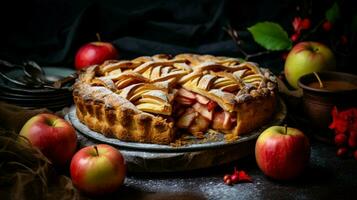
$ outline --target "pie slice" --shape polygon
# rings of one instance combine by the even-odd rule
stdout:
[[[210,129],[235,136],[249,132],[259,127],[268,121],[273,114],[276,102],[276,79],[269,70],[258,67],[256,63],[248,62],[233,58],[223,57],[217,57],[210,55],[182,54],[173,57],[162,53],[151,57],[146,56],[137,58],[130,61],[118,61],[112,60],[84,69],[75,83],[73,95],[76,106],[76,112],[79,120],[91,129],[109,137],[113,137],[125,141],[162,144],[168,144],[172,142],[178,137],[180,132],[184,131],[198,136]]]

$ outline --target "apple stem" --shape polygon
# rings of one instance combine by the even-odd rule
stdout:
[[[288,128],[287,124],[284,124],[284,129],[285,127],[284,131],[285,130],[284,134],[286,135],[287,134],[287,130]]]
[[[97,146],[95,144],[94,148],[96,152],[96,156],[99,156],[99,154]]]
[[[317,79],[319,83],[320,87],[320,88],[324,88],[324,86],[319,76],[316,72],[313,72],[313,73]]]
[[[99,33],[96,33],[97,40],[100,42],[101,42],[101,38]]]

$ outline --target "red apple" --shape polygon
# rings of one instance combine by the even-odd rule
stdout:
[[[307,165],[309,160],[310,154],[310,147],[308,139],[300,130],[293,128],[289,128],[281,126],[272,126],[264,131],[258,138],[256,143],[255,150],[255,154],[257,163],[259,167],[263,172],[267,176],[277,180],[286,180],[294,178],[301,174]]]
[[[286,59],[284,68],[284,72],[287,80],[290,85],[296,89],[298,88],[298,79],[302,76],[309,73],[321,71],[326,70],[331,70],[335,69],[336,65],[335,58],[333,53],[328,47],[321,43],[315,42],[300,42],[293,47],[289,53]]]
[[[98,195],[107,194],[113,192],[119,188],[123,183],[125,178],[126,170],[125,162],[123,157],[121,153],[115,148],[105,144],[98,144],[100,145],[89,146],[85,147],[80,150],[73,156],[70,167],[70,173],[74,186],[83,192],[90,195]]]
[[[74,129],[70,123],[63,119],[58,116],[51,114],[40,114],[33,117],[27,121],[23,127],[19,134],[29,139],[33,146],[38,147],[43,154],[51,161],[55,164],[61,165],[65,165],[72,157],[75,152],[77,143],[77,137]]]
[[[79,49],[75,57],[75,66],[77,70],[96,64],[100,64],[107,60],[113,59],[117,59],[118,57],[118,53],[116,49],[111,43],[97,41],[99,42],[93,42],[86,44]]]

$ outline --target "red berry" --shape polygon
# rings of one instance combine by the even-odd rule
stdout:
[[[310,19],[306,18],[305,18],[301,21],[301,25],[302,29],[309,29],[311,25],[311,23]]]
[[[355,160],[357,160],[357,150],[355,150],[353,155]]]
[[[231,176],[227,174],[228,175],[225,175],[223,180],[224,180],[225,183],[227,180],[231,180]]]
[[[252,178],[244,171],[240,171],[239,174],[239,180],[243,182],[252,182]]]
[[[287,56],[288,56],[288,52],[284,52],[283,54],[282,52],[282,59],[285,60],[286,60]]]
[[[342,45],[346,45],[348,42],[347,36],[346,35],[342,35],[340,39],[340,41]]]
[[[342,147],[338,149],[336,155],[340,157],[342,157],[346,156],[348,150],[346,149],[348,148]]]
[[[296,33],[292,35],[291,38],[292,41],[295,42],[297,41],[300,35],[297,33]]]
[[[338,146],[342,146],[347,140],[347,136],[344,134],[338,134],[336,135],[334,140],[336,145]]]
[[[231,187],[232,183],[231,179],[227,179],[224,183],[227,185],[230,185]]]
[[[336,135],[340,134],[344,134],[344,132],[342,132],[335,130],[334,134]]]
[[[356,148],[357,146],[357,137],[351,134],[348,140],[348,143],[349,147],[354,148]]]
[[[323,29],[327,32],[331,30],[332,28],[332,23],[329,21],[325,21],[322,26],[323,26]]]
[[[231,177],[231,180],[233,184],[240,182],[239,181],[239,174],[238,173],[234,173]]]
[[[357,138],[357,131],[351,130],[350,133],[350,137],[352,137]]]
[[[292,23],[292,25],[294,29],[295,32],[300,32],[301,28],[301,23],[302,21],[300,17],[295,17]]]

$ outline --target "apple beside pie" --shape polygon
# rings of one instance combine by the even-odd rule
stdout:
[[[174,141],[180,132],[185,131],[197,136],[211,129],[228,134],[238,135],[250,132],[267,122],[274,112],[276,101],[276,83],[275,78],[269,70],[258,67],[255,63],[243,61],[239,59],[226,57],[217,57],[209,55],[181,54],[173,57],[165,54],[159,54],[151,57],[145,56],[130,60],[109,60],[100,65],[91,66],[82,71],[74,86],[73,93],[77,116],[79,120],[93,130],[103,134],[108,137],[113,137],[125,141],[162,144],[168,144]]]

